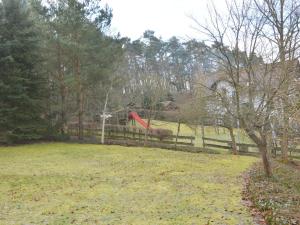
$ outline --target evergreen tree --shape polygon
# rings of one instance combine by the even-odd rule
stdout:
[[[45,121],[42,119],[44,110],[43,103],[45,99],[45,79],[39,72],[38,67],[42,62],[39,52],[39,40],[37,31],[31,17],[28,3],[23,0],[3,0],[0,4],[0,95],[0,131],[7,141],[11,141],[15,142],[32,140],[41,138],[41,135],[45,127]]]
[[[109,76],[113,74],[117,63],[120,59],[122,55],[122,43],[121,39],[115,37],[111,37],[106,34],[111,22],[112,14],[111,9],[107,6],[103,6],[99,0],[62,0],[51,2],[44,7],[37,7],[39,12],[45,22],[44,26],[46,35],[45,56],[47,59],[46,67],[52,84],[51,95],[51,113],[53,115],[53,125],[64,133],[70,121],[77,122],[78,126],[78,137],[83,139],[83,127],[84,123],[92,114],[91,112],[98,107],[99,99],[102,95],[106,86],[109,84]]]

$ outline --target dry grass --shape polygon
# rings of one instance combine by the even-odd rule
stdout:
[[[252,224],[252,219],[248,211],[241,203],[241,179],[239,175],[257,160],[251,157],[220,155],[195,154],[155,149],[131,148],[116,146],[84,145],[55,143],[57,144],[39,144],[14,147],[0,147],[0,225],[39,224],[59,225],[82,224],[135,224],[139,225],[152,224]]]

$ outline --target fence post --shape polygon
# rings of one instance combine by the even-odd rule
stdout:
[[[132,134],[133,140],[135,140],[135,136],[136,128],[134,128]]]
[[[141,142],[141,130],[139,128],[139,142]]]
[[[108,135],[110,138],[111,134],[111,127],[109,127],[108,131]]]
[[[178,119],[178,124],[177,131],[175,144],[175,148],[177,148],[178,137],[180,130],[180,126],[181,124],[179,120]]]
[[[203,149],[204,147],[205,149],[205,128],[203,124],[201,124],[202,138]]]

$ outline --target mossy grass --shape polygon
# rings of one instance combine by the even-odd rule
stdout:
[[[27,224],[48,224],[52,225],[61,224],[136,224],[140,225],[149,224],[253,224],[251,216],[248,210],[241,202],[242,179],[239,175],[258,159],[252,157],[225,155],[215,155],[168,151],[159,149],[79,144],[45,143],[11,147],[0,147],[0,224],[10,225]]]

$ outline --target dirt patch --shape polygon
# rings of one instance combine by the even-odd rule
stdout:
[[[258,225],[265,225],[267,224],[262,213],[263,212],[260,212],[258,208],[256,208],[254,203],[252,202],[248,187],[249,187],[250,180],[250,176],[248,172],[247,172],[243,174],[243,176],[244,182],[242,194],[243,194],[243,204],[248,207],[253,217],[254,222]]]
[[[300,162],[298,161],[297,161],[293,160],[295,161],[290,161],[289,164],[290,165],[294,168],[298,170],[300,170]]]

